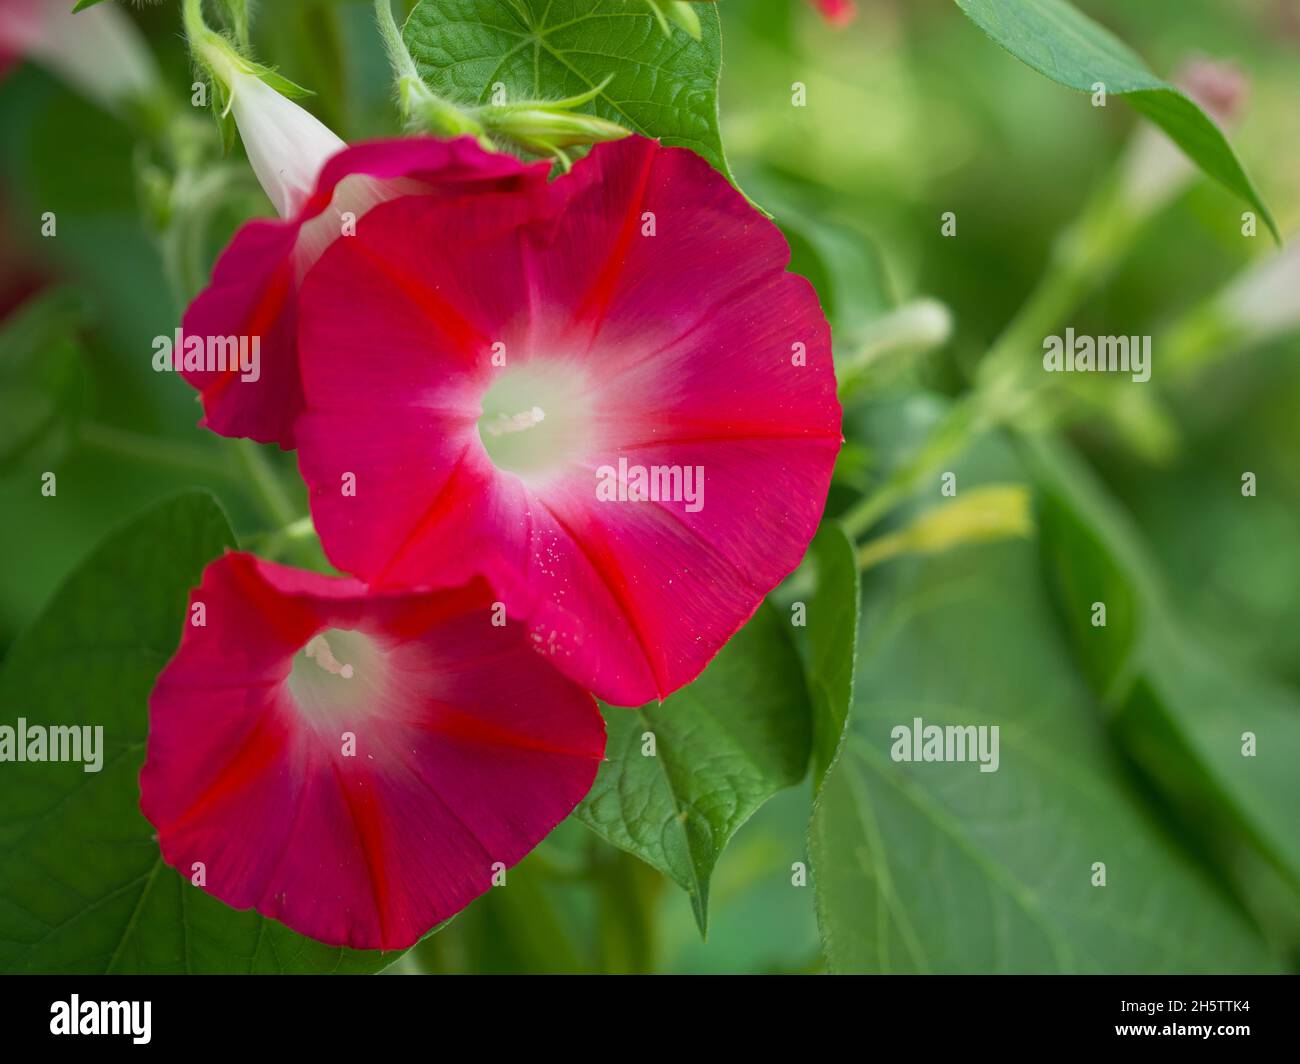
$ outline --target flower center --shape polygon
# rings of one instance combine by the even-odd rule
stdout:
[[[535,487],[564,472],[584,451],[590,434],[591,412],[584,373],[576,367],[549,360],[501,370],[484,395],[478,425],[480,437],[491,461],[500,470],[518,475],[527,485]]]
[[[356,630],[329,629],[312,637],[294,657],[287,683],[289,691],[300,710],[313,722],[330,725],[377,708],[387,670],[383,650],[368,636]]]

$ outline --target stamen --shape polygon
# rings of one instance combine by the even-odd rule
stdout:
[[[567,360],[536,358],[523,364],[505,368],[492,379],[484,394],[477,428],[486,455],[498,470],[518,476],[531,487],[540,487],[555,477],[571,472],[575,461],[585,452],[593,428],[592,401],[587,373]]]
[[[304,652],[308,658],[312,660],[325,671],[333,675],[338,675],[345,679],[351,679],[355,673],[352,665],[338,662],[324,636],[318,634],[307,643]]]
[[[495,437],[499,437],[503,435],[527,430],[541,423],[545,417],[544,411],[538,406],[534,406],[530,409],[511,416],[504,414],[498,414],[490,421],[484,423],[483,427],[486,432]]]

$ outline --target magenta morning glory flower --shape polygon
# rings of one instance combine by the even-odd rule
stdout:
[[[236,909],[250,907],[320,941],[359,948],[403,949],[486,890],[569,813],[590,787],[604,748],[604,726],[592,699],[531,650],[522,627],[505,619],[483,582],[419,595],[368,593],[358,582],[294,570],[232,552],[210,564],[192,597],[190,616],[178,652],[161,674],[151,697],[147,760],[141,773],[142,811],[155,826],[165,860],[192,881]]]
[[[302,284],[299,340],[306,408],[293,429],[317,527],[331,562],[377,588],[411,588],[484,574],[503,599],[529,619],[533,642],[567,674],[611,703],[630,705],[661,698],[691,680],[801,559],[820,519],[841,434],[828,326],[811,285],[786,270],[790,250],[780,232],[698,155],[638,137],[599,146],[544,191],[483,185],[455,201],[407,197],[374,207],[353,236],[328,248]],[[471,170],[482,151],[464,139],[452,148]]]
[[[191,303],[182,322],[184,335],[212,338],[257,338],[260,364],[256,379],[244,379],[237,370],[216,368],[184,371],[185,379],[202,393],[205,426],[220,434],[294,447],[292,426],[303,405],[296,347],[297,291],[303,277],[325,247],[351,229],[377,202],[407,194],[446,200],[481,185],[521,189],[543,185],[546,165],[527,167],[511,156],[467,150],[465,144],[423,137],[371,142],[347,147],[307,112],[252,75],[232,76],[232,107],[254,169],[281,217],[244,224],[218,259],[210,285]]]

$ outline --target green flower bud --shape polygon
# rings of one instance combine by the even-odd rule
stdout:
[[[531,101],[520,105],[486,108],[478,113],[486,130],[537,154],[554,154],[557,149],[620,139],[629,135],[629,131],[618,124],[588,113],[570,111]]]
[[[614,122],[577,109],[598,97],[612,79],[612,75],[587,92],[559,100],[527,100],[514,103],[488,105],[478,109],[476,115],[488,133],[512,145],[535,154],[555,156],[567,169],[569,162],[565,148],[621,139],[629,135],[630,131]]]

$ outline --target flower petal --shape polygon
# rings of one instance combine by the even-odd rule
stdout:
[[[346,146],[344,142],[306,109],[288,99],[255,75],[236,71],[229,86],[232,112],[251,167],[280,217],[287,218],[298,214],[316,187],[318,176],[326,161]]]
[[[532,625],[533,640],[569,675],[616,705],[660,699],[694,678],[779,581],[798,564],[819,521],[841,435],[828,327],[810,285],[785,270],[790,252],[780,233],[699,157],[637,137],[595,149],[552,189],[549,203],[477,195],[445,211],[411,200],[380,205],[357,238],[329,249],[304,285],[301,329],[306,410],[299,423],[300,461],[323,544],[334,564],[379,587],[417,587],[480,572]],[[556,467],[540,478],[499,466],[485,447],[483,402],[498,380],[528,370],[547,400],[515,399],[501,432],[529,431],[521,449],[551,440]],[[596,489],[603,473],[621,463],[701,472],[703,499],[601,500]],[[357,478],[355,496],[339,490],[348,472]],[[495,341],[503,343],[504,367],[489,357]]]
[[[357,222],[376,204],[397,196],[418,195],[436,204],[484,188],[514,192],[525,198],[544,194],[546,163],[527,166],[510,156],[482,151],[470,137],[444,142],[427,136],[358,144],[331,156],[322,169],[313,195],[294,216],[283,221],[257,220],[244,225],[219,257],[209,286],[192,302],[183,319],[183,333],[205,337],[260,337],[260,379],[247,381],[231,371],[188,371],[182,375],[201,392],[205,414],[202,424],[221,435],[273,442],[288,450],[295,446],[294,423],[303,406],[297,351],[297,291],[302,279],[323,251],[342,233],[344,212],[350,211]]]
[[[353,948],[403,949],[491,886],[493,874],[516,863],[572,809],[590,787],[604,747],[603,724],[591,698],[532,653],[521,625],[494,626],[490,592],[483,583],[427,595],[369,595],[356,583],[292,570],[231,553],[209,565],[192,601],[205,603],[206,627],[187,627],[178,653],[163,671],[151,698],[148,756],[141,774],[142,810],[156,827],[165,860],[234,908],[252,908],[316,939]],[[321,701],[304,694],[303,672],[335,692]],[[357,662],[341,664],[315,640],[332,639],[334,651]],[[362,643],[374,652],[357,658]]]

